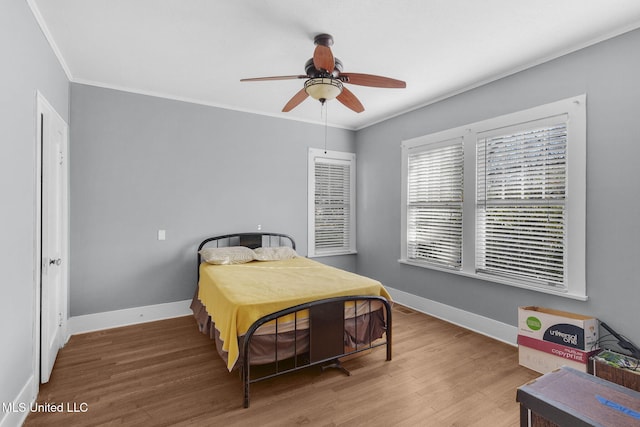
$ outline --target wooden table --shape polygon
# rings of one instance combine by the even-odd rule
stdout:
[[[518,388],[516,399],[520,404],[521,426],[569,426],[573,427],[590,426],[640,427],[640,393],[594,376],[568,367],[562,367],[528,383]]]

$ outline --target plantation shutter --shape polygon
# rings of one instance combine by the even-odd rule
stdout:
[[[461,269],[462,263],[462,220],[463,198],[463,148],[462,137],[453,140],[424,146],[415,153],[410,153],[408,157],[407,203],[407,258],[411,260],[424,261],[448,268]]]
[[[535,284],[560,288],[566,287],[565,280],[566,233],[567,131],[566,115],[527,124],[526,130],[521,126],[478,135],[477,170],[477,217],[476,272],[515,279]]]
[[[349,252],[352,246],[351,238],[352,232],[351,228],[352,220],[352,201],[351,162],[333,159],[315,158],[315,252],[319,254],[326,252]]]

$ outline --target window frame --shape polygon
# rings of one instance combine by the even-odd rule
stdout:
[[[580,300],[586,300],[586,211],[586,94],[577,96],[435,133],[403,141],[401,145],[402,160],[401,251],[400,263],[453,273],[488,281]],[[496,276],[476,271],[477,187],[476,161],[479,135],[490,133],[503,128],[525,127],[529,123],[566,114],[567,138],[566,181],[565,265],[564,288],[553,287],[529,282],[524,280]],[[446,139],[463,138],[464,159],[463,230],[462,269],[456,270],[407,258],[407,199],[408,157],[412,150],[416,150],[427,144],[435,144]]]
[[[307,257],[320,257],[353,254],[357,254],[356,237],[356,157],[355,153],[309,148],[308,157],[308,246]],[[331,248],[320,249],[316,247],[316,240],[315,236],[316,230],[316,179],[315,177],[316,165],[318,158],[322,163],[349,164],[349,226],[347,240],[348,238],[348,245]]]

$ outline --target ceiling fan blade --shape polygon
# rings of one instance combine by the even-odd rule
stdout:
[[[340,79],[345,83],[366,86],[384,88],[406,88],[406,82],[390,78],[368,74],[356,73],[340,73]]]
[[[332,73],[335,67],[335,60],[330,48],[327,46],[321,45],[317,45],[314,52],[313,58],[313,62],[316,69],[320,70],[324,70],[328,72],[328,73]]]
[[[347,88],[343,87],[341,94],[336,97],[337,100],[347,107],[356,112],[359,113],[364,111],[364,107],[354,94],[350,91]]]
[[[304,88],[303,88],[292,97],[284,107],[282,111],[284,112],[288,112],[290,111],[297,106],[309,96],[305,90]]]
[[[251,81],[263,81],[278,80],[299,79],[306,79],[309,77],[305,75],[292,75],[290,76],[277,76],[269,77],[247,78],[239,80],[242,82]]]

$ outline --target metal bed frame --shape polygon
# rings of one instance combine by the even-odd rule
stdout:
[[[247,331],[241,344],[242,365],[240,366],[244,390],[243,405],[245,409],[249,407],[251,384],[312,366],[321,365],[323,371],[327,368],[338,368],[348,375],[351,375],[340,363],[341,358],[382,346],[386,346],[386,361],[392,360],[392,316],[391,305],[385,298],[377,296],[356,295],[323,299],[301,304],[272,313],[257,320]],[[348,348],[345,344],[345,322],[352,319],[345,319],[345,304],[352,301],[357,308],[358,303],[365,302],[368,307],[367,314],[372,314],[371,304],[378,300],[382,305],[386,321],[384,338],[374,339],[370,325],[368,325],[368,340],[358,344],[358,327],[357,316],[354,315],[353,322],[355,329],[355,348]],[[206,246],[224,247],[229,246],[244,246],[254,249],[259,247],[282,246],[289,246],[295,249],[295,241],[288,235],[277,233],[257,232],[259,233],[239,233],[210,237],[201,242],[198,248],[198,281],[201,258],[199,251]],[[271,365],[271,372],[251,378],[250,350],[252,340],[259,327],[275,320],[274,349],[275,360]],[[280,318],[294,315],[293,347],[295,356],[282,359],[278,358],[278,323]],[[309,324],[308,337],[298,338],[298,313],[308,309]],[[308,340],[309,351],[298,355],[299,340]]]

